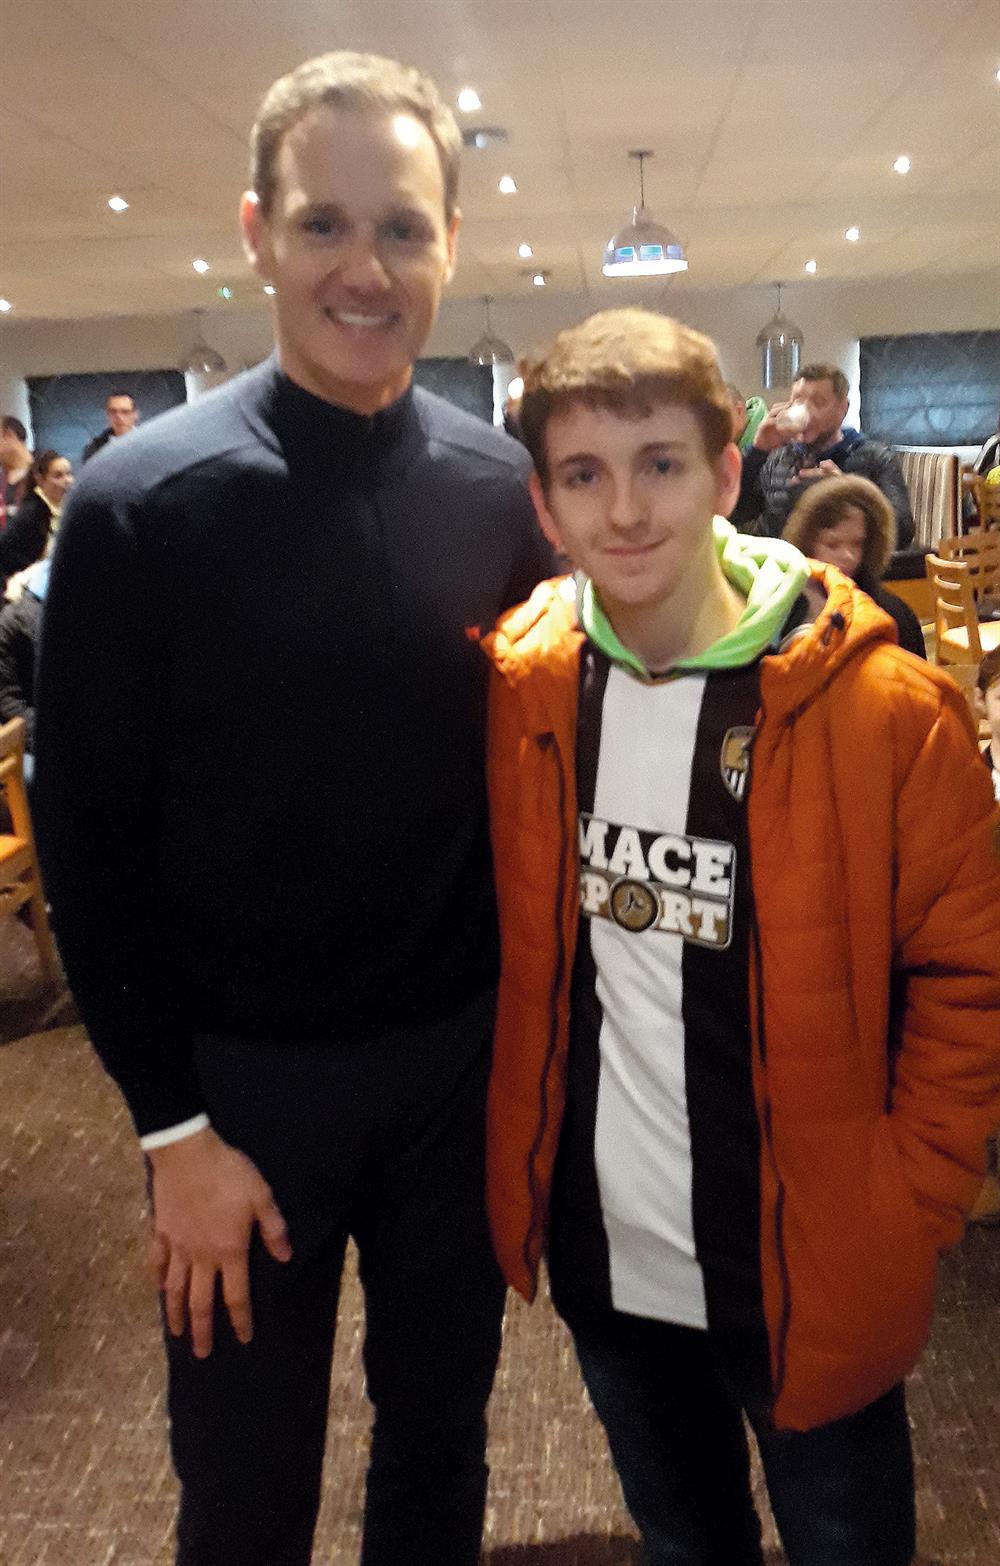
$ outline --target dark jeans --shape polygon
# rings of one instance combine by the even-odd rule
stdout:
[[[357,1241],[366,1307],[365,1369],[374,1418],[362,1547],[362,1566],[473,1566],[479,1556],[486,1488],[485,1413],[499,1349],[504,1290],[489,1241],[483,1202],[483,1133],[492,997],[483,998],[459,1017],[402,1035],[332,1048],[294,1048],[210,1037],[198,1046],[198,1068],[215,1130],[259,1165],[288,1223],[294,1259],[278,1264],[256,1242],[250,1254],[254,1339],[239,1346],[217,1302],[214,1349],[207,1361],[195,1361],[186,1340],[167,1338],[172,1451],[182,1486],[177,1559],[180,1566],[308,1566],[318,1506],[339,1285],[348,1235]]]
[[[748,1445],[734,1380],[714,1351],[707,1333],[612,1312],[599,1323],[571,1324],[584,1379],[606,1431],[627,1504],[643,1538],[645,1566],[762,1566],[761,1531],[751,1495]],[[758,1441],[771,1504],[790,1566],[909,1566],[915,1551],[914,1479],[903,1388],[899,1386],[860,1412],[804,1433],[775,1431],[760,1408],[744,1407]]]

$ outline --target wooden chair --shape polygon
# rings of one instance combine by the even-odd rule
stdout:
[[[44,976],[53,986],[61,983],[60,970],[45,905],[23,772],[25,726],[22,719],[15,718],[0,727],[0,792],[9,812],[13,826],[12,834],[0,832],[0,919],[15,915],[26,906],[30,907],[31,926]]]
[[[1000,621],[980,623],[973,591],[972,568],[965,558],[947,559],[929,552],[926,558],[926,569],[933,602],[936,649],[936,662],[978,666],[984,654],[1000,646]]]
[[[963,471],[962,478],[963,493],[970,495],[977,515],[979,528],[1000,533],[1000,485],[995,484],[987,485],[983,477],[968,469]]]
[[[951,561],[960,560],[968,565],[972,593],[980,619],[990,619],[991,615],[983,612],[988,600],[991,608],[1000,606],[1000,533],[982,528],[975,528],[964,534],[940,540],[937,553],[941,558]]]

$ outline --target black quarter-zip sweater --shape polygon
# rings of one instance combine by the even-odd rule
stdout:
[[[525,490],[526,454],[487,426],[418,388],[370,419],[326,403],[296,386],[270,360],[193,405],[161,417],[89,464],[65,512],[46,605],[38,683],[35,810],[45,878],[68,976],[97,1051],[124,1091],[140,1134],[185,1120],[204,1108],[192,1063],[192,1035],[213,1032],[327,1045],[443,1016],[495,980],[497,959],[482,759],[486,669],[476,638],[552,568]]]

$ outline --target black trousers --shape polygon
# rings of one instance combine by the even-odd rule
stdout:
[[[208,1360],[195,1361],[187,1341],[167,1337],[172,1452],[182,1487],[177,1560],[180,1566],[308,1566],[318,1508],[337,1300],[348,1235],[357,1241],[366,1308],[365,1369],[374,1418],[361,1559],[364,1566],[471,1566],[479,1556],[486,1490],[485,1413],[499,1350],[504,1288],[490,1245],[483,1202],[484,1109],[494,997],[485,996],[456,1017],[414,1031],[323,1050],[207,1037],[198,1044],[198,1066],[215,1130],[257,1163],[287,1221],[294,1254],[290,1263],[275,1263],[255,1239],[250,1266],[254,1333],[251,1344],[239,1345],[217,1300],[215,1344]]]

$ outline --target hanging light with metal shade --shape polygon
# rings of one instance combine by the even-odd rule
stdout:
[[[655,221],[644,203],[644,160],[653,154],[647,150],[629,151],[629,157],[639,161],[640,201],[633,211],[631,220],[616,232],[605,247],[602,270],[606,277],[639,277],[669,274],[686,270],[688,265],[682,244],[667,227]]]
[[[800,328],[783,314],[781,307],[781,282],[777,286],[777,308],[773,317],[766,323],[757,336],[756,343],[761,350],[762,359],[761,382],[765,390],[790,386],[797,377],[800,369],[804,339]]]
[[[196,335],[195,341],[181,362],[179,367],[182,373],[198,376],[222,374],[226,372],[227,366],[225,359],[204,340],[201,324],[201,318],[204,312],[198,309],[195,313]]]
[[[469,349],[468,356],[471,363],[480,366],[493,366],[513,363],[515,358],[512,348],[492,331],[490,308],[493,301],[491,296],[482,296],[485,312],[485,332]]]

